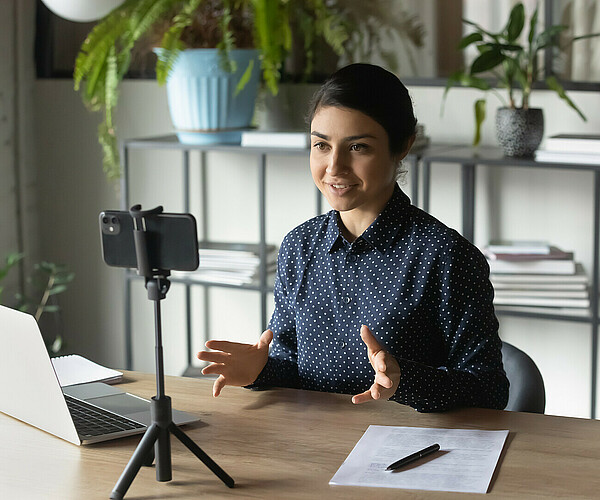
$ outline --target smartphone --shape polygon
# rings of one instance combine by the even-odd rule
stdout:
[[[197,269],[199,264],[198,241],[195,217],[191,214],[161,213],[144,218],[151,268],[156,269],[167,270],[192,271]],[[127,211],[117,211],[107,210],[100,213],[99,218],[103,258],[106,264],[114,267],[137,268],[137,260],[134,239],[134,223],[131,214]]]

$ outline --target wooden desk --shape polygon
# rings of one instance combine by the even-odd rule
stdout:
[[[218,399],[211,398],[211,381],[167,376],[166,386],[176,408],[201,415],[202,422],[184,428],[191,438],[236,480],[236,488],[229,489],[173,437],[172,443],[173,481],[165,483],[156,482],[154,468],[143,467],[126,495],[127,499],[179,499],[216,498],[261,499],[378,498],[464,498],[464,494],[329,486],[328,482],[370,424],[425,427],[509,429],[510,433],[488,496],[496,498],[598,498],[600,494],[600,421],[477,409],[469,409],[437,414],[420,414],[405,406],[385,401],[357,406],[351,404],[350,396],[285,389],[258,391],[227,387]],[[107,499],[139,440],[139,436],[83,447],[75,446],[0,413],[0,499]],[[122,388],[145,397],[155,394],[153,376],[127,372]]]

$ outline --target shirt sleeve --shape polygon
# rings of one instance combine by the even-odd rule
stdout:
[[[295,261],[288,257],[288,243],[285,239],[278,255],[277,273],[275,278],[274,295],[275,309],[268,326],[273,332],[274,338],[270,347],[269,357],[265,366],[254,383],[250,387],[277,386],[300,388],[300,383],[298,374],[296,329],[295,316],[293,309],[288,302],[290,295],[287,285],[288,281],[287,270],[289,266],[293,266]]]
[[[483,255],[467,241],[460,238],[441,261],[439,291],[436,295],[436,304],[432,304],[432,321],[442,332],[447,355],[444,366],[433,367],[405,359],[398,359],[401,371],[400,382],[397,390],[391,399],[398,402],[409,405],[422,412],[441,411],[463,406],[503,409],[507,405],[509,384],[502,365],[501,342],[498,336],[498,325],[493,306],[493,289],[489,279],[489,267]]]

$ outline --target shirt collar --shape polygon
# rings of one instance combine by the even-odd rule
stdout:
[[[383,254],[392,244],[404,220],[406,219],[410,200],[396,183],[393,194],[383,210],[375,220],[363,233],[359,238],[364,240]],[[336,250],[345,243],[339,227],[338,212],[333,210],[329,214],[328,226],[326,231],[325,240],[326,247],[330,253]]]

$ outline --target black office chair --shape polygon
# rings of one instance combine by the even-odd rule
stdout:
[[[544,413],[545,407],[545,389],[543,379],[540,372],[535,363],[527,354],[509,343],[502,342],[502,352],[504,368],[508,379],[510,383],[509,398],[506,410],[523,412]]]

